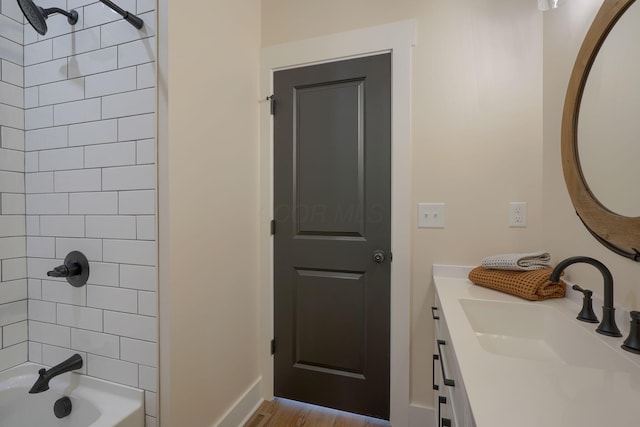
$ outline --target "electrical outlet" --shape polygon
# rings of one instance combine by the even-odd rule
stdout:
[[[418,228],[445,228],[445,203],[418,203]]]
[[[509,202],[509,227],[527,227],[527,202]]]

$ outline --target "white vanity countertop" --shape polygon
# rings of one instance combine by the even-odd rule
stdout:
[[[441,314],[445,318],[477,427],[640,427],[640,356],[622,350],[620,346],[626,337],[627,326],[618,325],[624,336],[620,338],[605,337],[595,332],[597,325],[581,322],[575,319],[581,307],[566,298],[534,302],[474,285],[466,277],[467,267],[434,266],[434,281],[441,303]],[[547,360],[526,354],[510,356],[484,349],[472,326],[460,300],[476,300],[524,305],[514,307],[553,314],[542,320],[548,331],[555,335],[553,345],[563,357]],[[511,316],[500,321],[508,322],[510,328],[527,328],[526,317]],[[601,319],[601,309],[594,304],[594,310]],[[555,324],[548,324],[550,318],[563,327],[557,328]],[[502,339],[502,335],[493,335],[491,339]]]

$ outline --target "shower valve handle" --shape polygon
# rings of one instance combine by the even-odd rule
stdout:
[[[69,275],[69,271],[67,267],[68,266],[63,265],[56,267],[51,271],[47,271],[47,276],[52,277],[68,277]]]
[[[81,272],[81,266],[77,263],[72,263],[56,267],[51,271],[47,272],[47,276],[54,277],[67,277],[79,275]]]
[[[56,267],[52,270],[47,272],[47,276],[62,278],[66,278],[68,283],[76,287],[83,286],[87,282],[89,275],[89,264],[87,258],[80,252],[76,251],[72,251],[65,257],[64,264]]]
[[[50,271],[47,271],[47,276],[52,277],[67,277],[69,274],[69,270],[66,265],[62,265],[57,267]]]

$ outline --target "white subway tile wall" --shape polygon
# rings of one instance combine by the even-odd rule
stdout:
[[[40,47],[36,46],[27,53],[21,52],[23,41],[23,26],[21,20],[16,20],[15,14],[3,4],[0,17],[0,370],[15,366],[27,361],[28,349],[27,263],[24,172],[25,168],[24,106],[23,67],[25,55],[30,59],[39,56]]]
[[[138,31],[97,0],[43,0],[38,4],[78,10],[80,19],[73,27],[62,17],[48,19],[49,32],[41,37],[26,23],[23,33],[13,28],[23,18],[12,7],[0,21],[0,130],[0,187],[2,216],[0,220],[0,251],[2,282],[0,313],[3,342],[10,344],[11,356],[22,351],[19,363],[28,357],[30,361],[53,365],[77,351],[83,356],[87,375],[145,389],[147,427],[157,425],[157,284],[155,126],[156,100],[155,33],[155,0],[120,0],[117,5],[144,18],[145,27]],[[90,260],[89,284],[81,288],[73,288],[65,280],[49,278],[45,272],[62,263],[68,251],[81,250]],[[5,287],[4,277],[11,278],[10,287]],[[0,366],[6,358],[0,354]]]

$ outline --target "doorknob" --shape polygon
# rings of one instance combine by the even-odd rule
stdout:
[[[381,250],[377,250],[375,251],[374,251],[372,256],[373,260],[377,263],[383,263],[385,259],[385,252]]]

